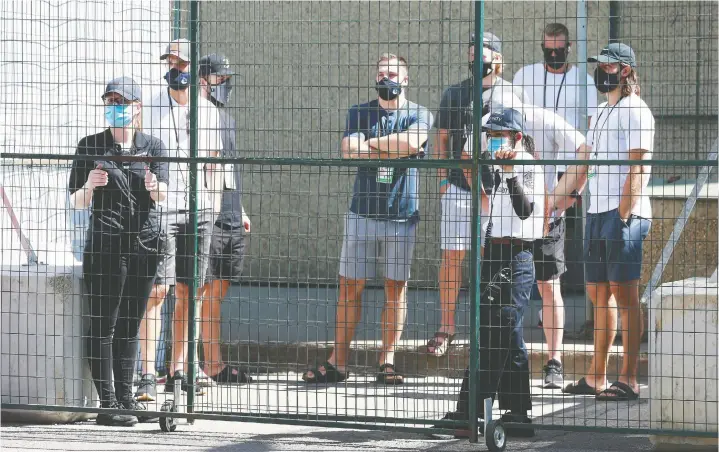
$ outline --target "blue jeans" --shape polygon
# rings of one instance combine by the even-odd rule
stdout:
[[[522,324],[524,312],[529,302],[535,275],[531,241],[525,247],[491,244],[486,247],[482,261],[480,287],[481,292],[480,307],[478,398],[475,402],[479,416],[483,417],[485,397],[494,399],[498,393],[500,409],[505,409],[517,414],[526,414],[531,408],[531,395],[529,365],[527,350],[523,337],[523,328]],[[466,370],[456,411],[469,414],[469,371]]]

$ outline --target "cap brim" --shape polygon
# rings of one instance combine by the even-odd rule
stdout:
[[[591,63],[616,63],[621,62],[619,59],[612,57],[608,55],[598,55],[596,56],[590,57],[587,61]]]
[[[496,124],[487,124],[482,127],[483,132],[484,131],[519,131],[512,128],[507,127],[498,125]]]
[[[166,53],[160,56],[160,60],[164,60],[168,58],[171,55],[177,56],[180,59],[185,62],[190,62],[191,60],[187,56],[183,54],[170,53]]]
[[[231,69],[227,68],[227,69],[224,68],[214,74],[221,76],[230,76],[234,75],[234,73]]]
[[[103,100],[107,95],[112,94],[117,94],[123,97],[124,99],[132,101],[136,101],[140,99],[138,99],[126,92],[118,88],[119,89],[112,89],[105,92],[101,97]]]

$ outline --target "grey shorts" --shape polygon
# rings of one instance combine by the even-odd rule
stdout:
[[[166,247],[166,255],[159,265],[155,285],[173,285],[177,283],[189,284],[193,277],[192,266],[195,255],[193,227],[189,224],[189,214],[180,212],[163,213],[162,226],[167,238]],[[211,217],[209,213],[198,212],[197,243],[197,271],[198,279],[197,288],[201,287],[204,283],[208,265],[212,223],[210,221]]]
[[[416,238],[416,223],[379,220],[369,219],[350,212],[345,215],[345,229],[340,262],[339,274],[346,278],[354,280],[362,280],[375,278],[378,263],[381,259],[384,270],[383,275],[385,279],[397,281],[409,281],[410,273]]]

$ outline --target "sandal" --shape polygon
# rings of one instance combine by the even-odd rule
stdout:
[[[397,372],[393,364],[385,363],[379,367],[380,372],[377,376],[377,383],[380,383],[388,385],[399,385],[403,384],[403,379],[404,377],[401,373]],[[389,368],[390,372],[386,372]]]
[[[596,401],[633,401],[639,399],[639,394],[633,390],[630,386],[622,382],[616,381],[607,388],[599,392],[596,396]]]
[[[566,386],[562,391],[563,393],[577,395],[596,395],[600,393],[596,388],[588,385],[584,376],[575,383],[571,383]]]
[[[434,356],[439,357],[444,356],[447,352],[449,347],[452,343],[455,337],[455,334],[449,334],[445,332],[436,332],[433,337],[427,343],[427,353]],[[433,351],[430,351],[430,347],[434,349]]]
[[[349,372],[347,371],[343,373],[339,371],[332,365],[328,362],[326,362],[306,372],[302,375],[302,380],[308,383],[338,383],[346,380],[349,376]],[[324,374],[319,370],[322,366],[325,370]],[[313,373],[312,377],[308,376],[309,372]]]

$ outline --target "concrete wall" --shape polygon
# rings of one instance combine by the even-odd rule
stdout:
[[[443,88],[467,77],[466,43],[474,21],[473,2],[202,2],[200,11],[202,52],[223,51],[237,71],[231,108],[238,122],[239,148],[248,157],[336,158],[347,107],[373,97],[374,62],[381,52],[390,51],[406,56],[410,64],[410,98],[436,112]],[[716,3],[622,2],[621,34],[637,51],[644,95],[657,116],[656,158],[680,160],[704,156],[717,135],[717,118],[665,116],[717,113],[717,44]],[[350,200],[353,171],[349,168],[250,166],[245,167],[245,203],[254,220],[246,278],[283,282],[333,282],[336,276],[343,231],[342,217]],[[553,21],[565,22],[576,37],[576,2],[486,2],[486,28],[502,38],[507,80],[523,65],[541,60],[539,41],[544,24]],[[423,220],[420,226],[412,278],[418,286],[433,286],[436,282],[439,252],[439,202],[435,170],[423,170],[420,188]],[[597,53],[609,40],[609,2],[588,2],[588,53]],[[693,167],[654,167],[657,182],[672,174],[693,178]],[[695,82],[702,93],[697,105]]]

